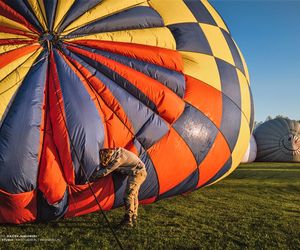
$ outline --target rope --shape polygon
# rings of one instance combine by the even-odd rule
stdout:
[[[67,130],[68,135],[71,145],[72,149],[78,162],[83,173],[89,188],[91,191],[97,204],[100,209],[101,213],[103,216],[107,224],[117,243],[120,249],[122,250],[124,249],[114,230],[113,229],[109,220],[104,212],[102,207],[92,187],[86,172],[83,167],[75,148],[74,144],[72,140],[69,132],[67,128]],[[58,98],[57,93],[56,84],[54,84],[55,91],[57,99],[58,105],[59,103],[59,108],[62,115],[65,126],[67,127],[67,123],[63,114],[63,111]],[[48,62],[48,66],[50,69],[50,59]],[[50,70],[48,70],[48,77],[50,73]]]

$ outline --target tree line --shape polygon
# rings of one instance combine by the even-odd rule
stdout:
[[[265,122],[273,119],[278,118],[290,119],[289,117],[281,115],[278,115],[273,118],[269,115],[269,116],[266,117],[265,121],[258,121],[260,122],[256,121],[254,123],[254,129],[256,128]],[[300,120],[297,121],[300,122]]]

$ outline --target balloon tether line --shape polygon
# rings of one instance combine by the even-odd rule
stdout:
[[[75,148],[69,132],[68,129],[66,129],[71,145],[72,148],[76,158],[79,163],[81,169],[84,174],[85,179],[88,184],[88,186],[92,193],[97,204],[100,209],[101,213],[103,216],[107,224],[117,243],[120,249],[124,249],[121,243],[111,225],[111,224],[108,219],[92,187],[86,172],[83,167]],[[57,100],[59,105],[60,111],[62,115],[65,125],[67,128],[67,124],[64,116],[62,110],[61,106],[59,101]],[[57,99],[58,99],[57,93],[56,84],[54,84],[55,91]],[[48,61],[49,69],[50,69],[50,60]],[[48,74],[50,74],[50,70],[49,70],[48,69]]]

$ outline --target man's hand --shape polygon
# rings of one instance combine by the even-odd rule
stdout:
[[[94,181],[107,175],[107,169],[99,166],[100,167],[97,167],[95,171],[93,173],[90,178],[90,181]]]

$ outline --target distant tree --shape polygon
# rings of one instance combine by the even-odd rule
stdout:
[[[262,124],[264,123],[261,121],[257,122],[256,120],[254,123],[254,129],[255,129]]]
[[[289,119],[289,117],[281,115],[278,115],[274,118],[278,118]]]
[[[273,120],[272,119],[272,117],[270,115],[266,117],[265,121]]]

